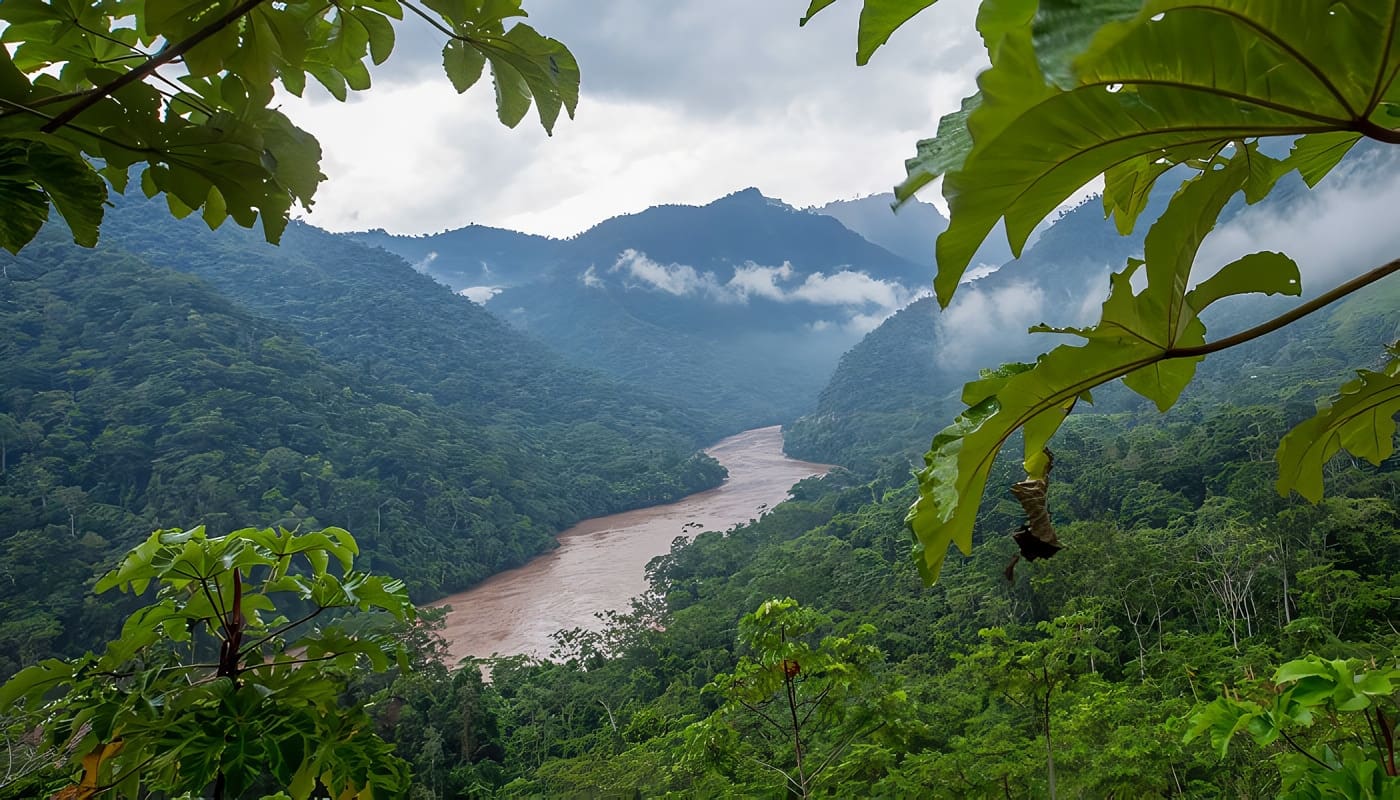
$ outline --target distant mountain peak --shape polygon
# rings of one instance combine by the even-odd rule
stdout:
[[[705,205],[713,207],[729,205],[742,206],[763,205],[795,212],[797,209],[779,199],[764,195],[761,190],[755,187],[747,187],[717,199]]]

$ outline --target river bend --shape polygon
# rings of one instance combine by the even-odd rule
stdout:
[[[728,478],[721,486],[689,496],[677,502],[586,520],[560,534],[558,548],[535,558],[522,567],[500,573],[470,589],[435,602],[431,606],[451,606],[443,632],[453,662],[464,657],[526,654],[543,658],[552,647],[551,634],[560,629],[600,627],[595,612],[628,609],[630,599],[646,590],[645,565],[654,557],[669,552],[674,538],[743,524],[786,499],[791,485],[804,478],[825,473],[829,466],[790,459],[782,454],[781,428],[774,426],[744,432],[721,441],[706,451],[728,469]]]

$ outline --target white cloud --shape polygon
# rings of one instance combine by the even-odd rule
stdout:
[[[480,305],[484,305],[488,301],[503,290],[502,287],[490,286],[477,286],[475,287],[468,287],[458,291],[457,294],[463,296]]]
[[[790,263],[784,262],[780,267],[768,267],[749,262],[736,268],[733,276],[727,283],[728,287],[746,299],[752,295],[780,301],[785,299],[785,290],[779,286],[779,282],[788,282],[794,273]]]
[[[412,264],[412,268],[417,271],[426,274],[429,266],[439,257],[437,251],[431,251],[420,260]]]
[[[995,273],[1001,265],[984,263],[978,263],[969,268],[960,280],[958,284],[969,284],[979,279]]]
[[[876,279],[862,272],[844,270],[828,276],[820,272],[812,273],[790,295],[791,299],[822,305],[860,306],[873,305],[883,308],[896,309],[907,303],[911,298],[911,292],[896,282]]]
[[[887,309],[877,313],[863,314],[855,314],[847,321],[843,327],[848,332],[862,336],[876,329],[898,309]]]
[[[597,289],[605,287],[604,281],[598,276],[594,265],[590,265],[580,276],[580,280],[585,287]]]
[[[707,295],[723,300],[730,295],[719,286],[712,272],[700,273],[689,265],[674,264],[664,265],[650,259],[645,254],[629,248],[621,254],[609,272],[620,272],[651,287],[676,296],[695,295]]]
[[[936,356],[941,365],[949,369],[961,369],[982,364],[989,353],[1007,352],[1008,341],[1028,336],[1026,328],[1042,320],[1046,304],[1045,291],[1040,287],[1028,282],[1020,282],[993,289],[966,287],[956,295],[956,300],[935,319],[940,347]]]
[[[789,288],[783,285],[792,282],[796,273],[789,262],[775,267],[748,262],[735,268],[733,276],[723,284],[712,271],[700,272],[690,265],[657,263],[644,253],[629,248],[621,254],[608,272],[621,273],[645,286],[677,296],[691,295],[704,296],[716,301],[745,303],[756,297],[780,302],[855,308],[873,307],[891,312],[910,302],[914,294],[897,282],[874,278],[863,272],[844,270],[829,275],[819,272],[809,274],[801,283]],[[583,280],[587,282],[591,273],[585,272]]]

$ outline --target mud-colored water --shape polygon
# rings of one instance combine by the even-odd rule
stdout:
[[[656,556],[668,553],[676,536],[692,537],[702,531],[723,530],[757,517],[786,498],[790,487],[800,479],[825,473],[830,467],[784,457],[779,426],[750,430],[723,440],[706,451],[728,469],[729,477],[722,486],[686,497],[678,502],[586,520],[559,535],[560,546],[521,567],[496,575],[471,589],[430,604],[450,607],[443,636],[449,641],[452,661],[465,657],[525,654],[543,657],[549,654],[553,632],[577,627],[598,628],[597,612],[628,609],[630,599],[646,589],[645,564]]]

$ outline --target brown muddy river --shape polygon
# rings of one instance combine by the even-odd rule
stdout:
[[[779,426],[750,430],[723,440],[706,451],[728,469],[729,477],[721,486],[668,504],[587,520],[559,534],[560,546],[520,567],[494,576],[471,589],[435,602],[431,606],[450,606],[443,635],[449,642],[452,659],[522,654],[544,657],[550,652],[553,632],[578,627],[597,629],[596,612],[628,609],[630,599],[646,590],[645,565],[656,556],[668,553],[676,536],[692,537],[702,531],[723,530],[757,517],[786,498],[791,485],[804,478],[825,473],[830,467],[784,457]]]

